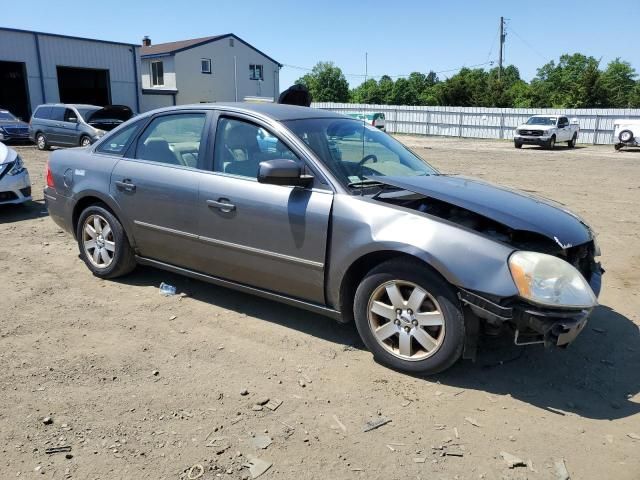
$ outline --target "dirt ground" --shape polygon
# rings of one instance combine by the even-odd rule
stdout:
[[[599,233],[606,275],[600,304],[587,328],[569,349],[548,351],[539,346],[515,347],[509,338],[483,340],[477,363],[463,361],[438,377],[421,378],[400,374],[376,364],[362,346],[352,325],[342,326],[327,318],[147,267],[114,282],[95,279],[79,259],[75,241],[47,218],[42,192],[45,155],[30,147],[17,147],[31,172],[35,201],[23,207],[0,209],[0,478],[117,479],[251,478],[245,465],[254,457],[273,463],[263,479],[559,479],[556,463],[564,461],[572,479],[640,479],[640,237],[640,151],[615,153],[611,145],[546,151],[533,147],[516,150],[507,142],[400,136],[402,140],[443,172],[473,175],[554,198],[585,217]],[[162,297],[157,290],[162,281],[175,285],[181,295]],[[513,454],[529,466],[508,467],[500,452]],[[392,422],[364,433],[365,422],[382,418]],[[71,445],[70,459],[63,453],[46,454],[47,448]],[[283,402],[274,412],[269,407],[276,399]],[[255,443],[273,441],[265,450]],[[272,403],[258,408],[268,398]]]

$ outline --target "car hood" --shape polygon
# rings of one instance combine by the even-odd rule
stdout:
[[[17,155],[16,151],[8,147],[4,144],[0,142],[0,167],[4,164],[11,163],[16,159]]]
[[[554,241],[564,249],[585,243],[592,239],[592,234],[589,228],[581,218],[564,208],[561,204],[529,194],[468,177],[447,175],[431,175],[411,177],[376,176],[371,178],[385,184],[397,187],[451,204],[491,219],[515,230],[534,232],[545,236]]]
[[[545,131],[550,130],[555,128],[555,126],[549,125],[538,125],[522,124],[517,127],[517,129],[532,130],[540,130]]]
[[[133,117],[133,111],[128,106],[120,105],[108,105],[94,112],[85,119],[88,124],[96,128],[104,130],[111,130]]]

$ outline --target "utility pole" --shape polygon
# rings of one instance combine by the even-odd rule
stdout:
[[[365,82],[367,81],[368,71],[368,52],[365,52],[365,76],[364,80]]]
[[[504,46],[505,40],[506,35],[504,31],[504,17],[501,16],[500,19],[499,34],[500,38],[499,61],[499,65],[498,78],[500,80],[503,68]]]

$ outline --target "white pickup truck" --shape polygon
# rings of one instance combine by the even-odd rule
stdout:
[[[525,144],[530,144],[542,146],[549,149],[553,149],[557,143],[566,142],[570,148],[575,147],[579,132],[579,126],[576,120],[570,122],[566,116],[556,115],[533,115],[523,124],[517,127],[514,137],[514,142],[515,148],[520,148]]]

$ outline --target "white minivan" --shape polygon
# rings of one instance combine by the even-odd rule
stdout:
[[[623,146],[632,147],[636,147],[640,146],[640,119],[619,119],[614,121],[614,146],[615,150],[620,150]]]

